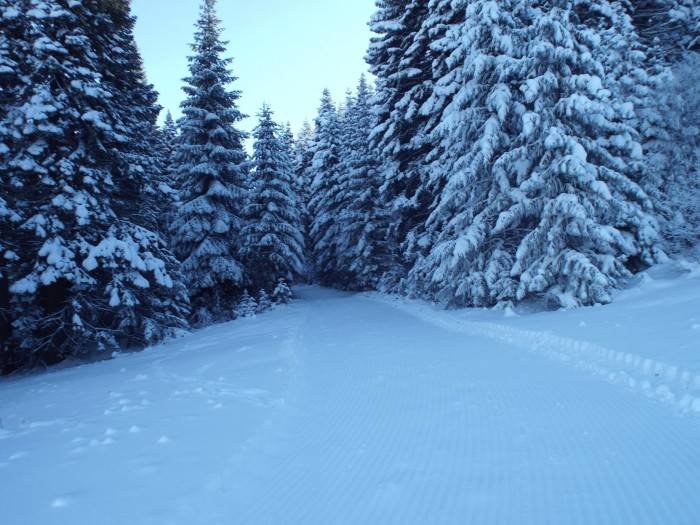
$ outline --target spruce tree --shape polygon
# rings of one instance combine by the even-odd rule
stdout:
[[[162,128],[160,129],[159,152],[165,176],[163,182],[167,187],[167,192],[171,194],[171,199],[176,200],[178,195],[178,187],[174,172],[174,165],[178,139],[179,135],[179,129],[170,111],[167,111]]]
[[[56,362],[68,356],[151,344],[184,325],[180,315],[187,309],[186,298],[170,272],[174,267],[158,236],[130,218],[119,216],[122,196],[135,175],[126,171],[128,158],[138,149],[143,135],[137,130],[132,111],[149,111],[149,102],[135,97],[129,111],[121,97],[141,86],[129,85],[129,70],[122,79],[108,74],[134,48],[129,47],[130,17],[116,4],[107,5],[59,0],[44,1],[32,0],[25,14],[33,43],[27,62],[30,90],[8,118],[15,138],[7,165],[9,179],[21,180],[21,198],[27,213],[20,227],[21,242],[17,273],[10,285],[12,311],[16,312],[6,367]]]
[[[522,126],[509,151],[496,161],[493,169],[511,175],[499,183],[507,190],[509,203],[500,210],[490,236],[516,241],[515,260],[509,274],[519,282],[514,299],[520,300],[542,294],[558,306],[610,302],[611,290],[632,273],[655,261],[661,255],[658,251],[658,229],[652,201],[641,187],[642,150],[637,131],[630,125],[622,107],[612,100],[606,79],[607,71],[594,48],[603,41],[596,25],[595,3],[584,3],[574,6],[563,0],[536,2],[532,0],[525,11],[528,79],[524,84]],[[606,9],[620,9],[617,5],[605,2]]]
[[[291,289],[285,280],[281,279],[277,284],[273,292],[273,296],[272,296],[274,304],[287,304],[292,301],[293,297],[293,293]]]
[[[259,114],[259,122],[253,134],[255,141],[254,147],[251,195],[246,209],[247,225],[242,232],[242,240],[251,282],[258,289],[271,288],[282,278],[293,281],[304,271],[304,242],[294,180],[292,160],[280,126],[274,122],[272,110],[264,104]]]
[[[419,259],[410,272],[408,282],[409,288],[446,304],[486,305],[512,295],[515,290],[509,271],[513,263],[513,257],[503,239],[489,239],[489,233],[493,226],[493,216],[483,210],[484,206],[502,197],[493,166],[498,156],[504,152],[514,131],[513,124],[518,121],[518,84],[514,82],[523,53],[522,28],[514,18],[515,2],[507,0],[492,1],[476,0],[467,4],[463,22],[451,25],[442,35],[439,48],[449,53],[439,71],[442,75],[436,79],[435,92],[431,97],[430,108],[441,116],[431,134],[435,147],[429,168],[430,179],[440,190],[431,206],[432,212],[426,222],[426,238],[424,242],[431,250]],[[438,14],[441,18],[449,19],[458,15],[446,14],[441,10]]]
[[[369,134],[373,126],[371,99],[372,92],[363,75],[359,82],[355,97],[346,106],[343,156],[341,163],[335,205],[339,211],[336,219],[338,223],[337,258],[340,280],[334,285],[348,289],[367,290],[376,288],[382,275],[388,264],[387,239],[388,218],[380,198],[379,190],[381,183],[378,172],[379,162],[369,140]]]
[[[340,117],[329,92],[326,88],[323,93],[316,123],[315,135],[312,148],[313,160],[308,172],[311,183],[311,194],[309,203],[310,225],[309,233],[314,273],[319,282],[325,285],[331,285],[335,282],[338,269],[336,257],[337,229],[335,200],[341,160],[341,138]]]
[[[429,14],[427,0],[378,0],[376,12],[369,23],[374,34],[366,57],[371,73],[377,78],[377,91],[375,99],[376,126],[372,134],[372,140],[383,161],[381,172],[384,183],[381,192],[393,216],[389,237],[395,245],[390,249],[396,259],[396,264],[405,269],[392,271],[398,275],[412,265],[416,253],[422,249],[417,243],[432,200],[426,183],[425,158],[431,149],[425,130],[428,119],[420,110],[432,93],[432,55],[429,36],[421,30]]]
[[[243,293],[239,300],[235,310],[236,317],[241,318],[251,318],[255,316],[258,309],[258,305],[255,299],[249,293],[246,288]]]
[[[614,4],[582,1],[576,3],[554,0],[548,2],[478,1],[468,3],[465,22],[452,36],[454,50],[446,64],[454,67],[436,84],[441,93],[454,93],[433,134],[440,138],[439,156],[430,168],[442,173],[448,182],[427,224],[435,243],[429,255],[421,259],[412,271],[410,282],[428,296],[453,305],[489,305],[543,296],[557,307],[610,301],[610,291],[626,276],[663,256],[659,250],[654,204],[642,187],[642,150],[628,96],[620,86],[621,72],[604,61],[615,44],[610,44],[600,16],[620,8]]]
[[[676,0],[670,13],[670,17],[673,24],[677,27],[676,34],[677,42],[683,51],[689,51],[700,52],[700,5],[697,0]]]
[[[179,206],[172,225],[172,242],[174,250],[181,262],[198,324],[205,323],[215,319],[226,319],[232,317],[237,300],[245,285],[247,277],[241,258],[241,231],[244,226],[243,214],[247,199],[248,165],[243,145],[246,134],[235,127],[244,117],[236,105],[241,92],[226,90],[235,79],[230,70],[231,59],[222,57],[226,44],[220,37],[222,30],[215,11],[216,0],[203,0],[193,46],[194,55],[189,58],[190,75],[184,88],[187,98],[182,104],[183,117],[180,121],[181,132],[175,157],[177,181],[180,186]]]
[[[310,237],[310,217],[309,210],[311,179],[311,167],[313,159],[313,153],[314,131],[308,121],[305,121],[294,142],[293,152],[294,170],[297,187],[297,194],[299,198],[299,207],[301,214],[302,231],[304,236],[305,252],[308,255],[311,244]],[[307,257],[304,274],[305,280],[310,283],[313,279],[312,270],[309,258]]]
[[[3,262],[0,266],[0,348],[6,348],[6,341],[10,338],[13,316],[11,315],[9,285],[18,271],[17,265],[20,239],[17,230],[22,218],[22,204],[18,197],[24,182],[23,178],[10,175],[11,171],[8,165],[16,136],[8,116],[24,101],[30,87],[27,76],[30,53],[30,43],[28,21],[26,14],[28,3],[23,1],[0,0],[0,258]],[[2,368],[4,359],[0,356],[0,372]]]

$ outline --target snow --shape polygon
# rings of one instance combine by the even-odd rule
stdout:
[[[696,327],[700,322],[700,275],[686,275],[669,266],[654,269],[608,306],[527,315],[521,307],[503,312],[484,310],[441,311],[430,304],[376,294],[349,294],[312,287],[298,289],[301,299],[266,314],[205,329],[137,354],[121,354],[109,361],[1,380],[0,392],[0,500],[4,523],[198,524],[357,523],[407,524],[516,523],[695,524],[700,513],[700,448],[700,356]]]

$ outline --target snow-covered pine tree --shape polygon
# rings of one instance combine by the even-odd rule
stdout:
[[[104,83],[111,85],[113,100],[125,137],[113,176],[115,181],[113,208],[119,220],[109,230],[110,238],[98,246],[92,261],[97,261],[98,265],[114,265],[122,256],[120,250],[144,251],[142,258],[151,257],[161,265],[161,270],[167,277],[160,284],[166,287],[167,294],[154,287],[131,286],[125,278],[114,279],[110,286],[110,306],[119,312],[117,316],[121,331],[137,333],[136,339],[123,342],[126,346],[149,344],[163,338],[176,319],[183,325],[189,314],[188,297],[178,263],[165,240],[167,233],[167,218],[172,209],[173,195],[165,169],[166,165],[159,149],[161,138],[156,122],[161,109],[157,102],[157,92],[147,81],[134,36],[135,18],[129,13],[129,2],[119,0],[102,4],[98,13],[92,20],[92,31],[96,36],[96,51],[102,56],[100,72]]]
[[[678,44],[683,51],[689,51],[700,52],[700,3],[696,0],[676,0],[671,10],[670,15],[673,24],[678,28],[677,31]]]
[[[323,93],[316,123],[314,142],[312,147],[313,159],[308,171],[311,184],[309,205],[310,223],[309,236],[315,277],[320,283],[330,285],[336,281],[337,264],[336,257],[337,228],[336,215],[338,211],[334,205],[341,158],[341,132],[339,115],[329,92],[326,88]]]
[[[601,61],[602,35],[598,21],[600,3],[556,1],[545,2],[471,1],[467,7],[466,24],[456,36],[459,45],[468,47],[449,58],[459,71],[459,88],[436,131],[446,141],[441,148],[447,155],[449,182],[429,222],[439,239],[429,256],[415,266],[411,283],[429,282],[426,294],[452,305],[490,305],[542,296],[559,306],[607,302],[620,279],[660,257],[653,204],[640,185],[642,150],[629,113],[631,105],[619,104],[611,97],[609,71]],[[604,10],[619,9],[619,5],[604,2]],[[460,156],[460,144],[473,144]]]
[[[291,289],[285,280],[281,279],[277,284],[273,292],[273,296],[272,297],[274,304],[286,304],[292,301],[293,297],[293,293]]]
[[[272,302],[268,294],[265,289],[261,289],[258,294],[257,300],[257,304],[256,313],[260,314],[266,312],[272,308]]]
[[[178,186],[174,177],[173,168],[179,133],[179,129],[170,111],[167,111],[163,124],[160,130],[160,144],[159,151],[165,171],[166,181],[174,199],[177,199]]]
[[[639,37],[647,50],[650,62],[656,63],[658,62],[667,63],[672,59],[671,55],[677,48],[677,43],[673,41],[673,34],[676,26],[670,16],[671,10],[676,0],[622,0],[621,4],[630,16],[636,28]]]
[[[172,223],[172,246],[182,264],[192,303],[200,322],[210,319],[226,319],[232,316],[239,296],[246,282],[245,268],[241,261],[241,231],[244,226],[243,214],[247,199],[248,163],[243,145],[245,134],[234,126],[244,118],[237,105],[241,92],[226,90],[235,79],[229,68],[231,60],[221,57],[226,48],[220,37],[222,30],[215,11],[216,0],[203,0],[193,46],[194,55],[189,58],[190,75],[184,88],[187,98],[182,104],[183,116],[179,123],[181,132],[175,157],[177,181],[180,186],[179,207]]]
[[[306,254],[307,238],[306,229],[308,221],[307,199],[308,189],[303,176],[304,172],[299,165],[298,152],[300,148],[295,138],[291,127],[291,123],[287,122],[282,131],[281,135],[281,139],[284,150],[284,154],[288,157],[291,168],[291,172],[293,193],[295,200],[295,208],[299,216],[299,226],[303,241],[304,255]],[[304,266],[300,278],[305,278],[307,271],[307,265],[304,257]]]
[[[508,196],[509,203],[500,209],[490,234],[492,239],[503,239],[517,247],[514,253],[515,262],[509,274],[519,282],[514,300],[543,295],[558,307],[610,302],[610,291],[626,277],[661,257],[658,251],[658,229],[652,202],[640,186],[642,151],[636,130],[628,124],[628,116],[612,99],[605,76],[610,73],[601,62],[595,48],[602,40],[591,3],[554,0],[543,2],[529,0],[522,13],[526,26],[527,47],[523,81],[521,127],[508,152],[496,160],[493,169],[497,183]],[[620,9],[619,5],[604,1],[606,10]]]
[[[20,106],[13,108],[9,119],[15,139],[8,165],[9,177],[23,182],[21,195],[27,212],[20,229],[22,237],[18,274],[10,286],[12,310],[17,313],[9,346],[12,361],[3,368],[56,362],[68,356],[152,343],[184,324],[179,316],[186,307],[168,270],[175,265],[159,257],[159,238],[146,229],[122,220],[115,213],[124,177],[123,158],[131,154],[132,142],[140,137],[130,125],[130,115],[117,100],[126,88],[103,74],[119,59],[118,36],[123,32],[117,20],[109,29],[116,42],[105,46],[105,20],[112,16],[102,4],[62,0],[31,0],[26,15],[33,45],[27,63],[31,88]]]
[[[639,35],[646,49],[651,64],[672,64],[682,60],[685,53],[689,50],[700,51],[700,7],[696,0],[623,0],[623,4],[633,20]]]
[[[313,160],[313,153],[314,131],[308,121],[305,121],[294,142],[293,154],[295,178],[298,189],[297,192],[300,200],[299,207],[301,213],[302,231],[304,235],[305,245],[305,253],[308,254],[311,243],[309,235],[310,229],[310,222],[309,207],[311,182],[310,175],[310,170]],[[307,258],[305,266],[304,277],[307,282],[311,282],[313,278],[311,266],[309,259]]]
[[[355,96],[345,105],[343,151],[336,193],[335,206],[339,211],[337,218],[338,228],[337,251],[336,255],[341,281],[333,284],[341,288],[361,290],[375,289],[388,265],[387,241],[388,215],[384,211],[384,205],[379,196],[380,181],[377,169],[379,162],[369,140],[369,134],[373,127],[371,100],[372,93],[365,76],[361,76]]]
[[[179,205],[179,186],[176,179],[175,168],[175,157],[179,133],[179,129],[170,111],[167,111],[163,124],[158,131],[158,141],[156,152],[161,172],[158,183],[162,196],[160,226],[159,232],[169,245],[172,246],[171,239],[172,230],[171,225]]]
[[[17,200],[24,181],[10,175],[9,163],[14,141],[13,127],[8,120],[8,115],[25,100],[29,85],[26,75],[30,53],[29,29],[27,25],[28,20],[25,14],[29,4],[25,1],[0,0],[0,259],[2,263],[0,267],[0,348],[7,349],[6,341],[10,338],[12,322],[10,303],[9,284],[18,270],[17,266],[20,236],[17,235],[18,226],[21,222],[21,205]],[[0,356],[0,373],[6,359]]]
[[[658,85],[654,100],[664,111],[664,118],[666,134],[650,144],[651,153],[649,170],[659,174],[662,183],[660,189],[663,232],[668,244],[668,251],[679,256],[697,247],[700,242],[700,54],[692,52],[663,77],[667,82]]]
[[[269,106],[264,104],[259,114],[259,122],[253,134],[255,140],[254,147],[251,195],[246,210],[247,225],[242,231],[243,251],[249,272],[250,281],[258,289],[271,288],[282,278],[292,281],[302,274],[304,267],[304,241],[294,181],[293,165],[289,150],[279,125],[273,121],[273,114]]]
[[[493,168],[495,161],[505,150],[514,131],[514,122],[518,122],[518,84],[515,80],[523,52],[522,29],[514,16],[515,2],[511,0],[476,0],[449,4],[452,8],[465,10],[462,15],[446,12],[444,2],[434,14],[444,20],[463,20],[443,29],[440,39],[432,45],[448,55],[436,72],[442,75],[436,79],[435,91],[422,110],[437,113],[440,119],[432,132],[432,141],[435,145],[429,169],[433,188],[439,191],[426,225],[426,244],[432,247],[427,255],[420,257],[411,271],[407,280],[408,288],[432,299],[450,305],[489,305],[514,294],[515,286],[509,274],[513,261],[513,254],[505,239],[488,237],[495,218],[491,209],[508,197]]]
[[[241,318],[250,318],[255,316],[258,308],[258,305],[256,301],[249,293],[246,288],[243,293],[239,300],[235,310],[236,317]]]
[[[172,194],[165,178],[163,162],[159,153],[160,137],[156,122],[161,109],[157,102],[158,94],[146,78],[141,57],[138,51],[134,37],[135,18],[129,13],[129,3],[125,0],[114,0],[100,3],[98,14],[90,20],[91,31],[95,36],[95,51],[102,57],[100,73],[104,82],[109,84],[114,93],[112,104],[119,110],[120,126],[117,130],[125,135],[114,202],[115,211],[120,218],[147,228],[154,232],[159,232],[164,223],[162,215],[169,209]]]
[[[426,118],[419,110],[432,93],[432,58],[429,35],[421,30],[429,13],[427,0],[376,0],[377,10],[370,22],[370,28],[374,32],[366,58],[377,83],[374,109],[377,119],[371,138],[383,161],[380,171],[384,182],[381,192],[393,215],[389,237],[395,245],[390,249],[396,260],[395,265],[403,268],[391,272],[399,275],[412,265],[415,253],[422,249],[415,242],[420,236],[420,230],[427,217],[427,208],[432,200],[427,190],[424,160],[431,147],[425,132]]]

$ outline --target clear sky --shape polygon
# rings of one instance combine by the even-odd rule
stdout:
[[[374,10],[374,0],[219,0],[218,11],[225,28],[224,38],[229,41],[228,56],[234,57],[233,72],[240,78],[232,87],[242,90],[241,109],[250,116],[241,126],[248,131],[254,127],[258,110],[264,101],[270,104],[279,122],[289,121],[296,133],[305,119],[312,120],[316,114],[322,90],[328,86],[337,100],[343,100],[346,89],[355,87],[360,75],[367,69],[363,59],[371,36],[367,23]],[[200,0],[132,0],[133,13],[137,16],[136,38],[144,60],[148,77],[160,94],[160,104],[179,117],[179,104],[183,97],[181,79],[188,74],[186,57],[191,53],[190,47]]]

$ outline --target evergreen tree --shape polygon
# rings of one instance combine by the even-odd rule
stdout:
[[[173,118],[171,112],[167,110],[162,129],[162,133],[165,144],[167,148],[168,157],[174,154],[176,147],[179,130],[177,124]]]
[[[30,51],[29,29],[26,15],[27,3],[8,0],[0,0],[0,259],[3,263],[0,267],[0,348],[4,348],[11,333],[12,320],[10,304],[9,284],[18,271],[17,264],[20,238],[17,234],[17,229],[22,220],[21,205],[16,195],[21,192],[24,179],[10,176],[9,162],[15,139],[11,123],[8,119],[8,114],[25,100],[29,87],[29,83],[26,75]],[[3,359],[0,355],[0,372]]]
[[[436,79],[435,92],[428,106],[441,115],[432,133],[432,140],[435,145],[429,170],[434,185],[442,188],[431,207],[432,211],[426,223],[426,237],[422,242],[431,250],[418,260],[409,275],[408,287],[447,304],[487,305],[513,295],[515,288],[508,272],[513,263],[512,251],[501,238],[489,239],[489,233],[493,227],[493,216],[479,209],[501,197],[493,164],[507,146],[519,116],[517,112],[518,84],[514,82],[523,52],[522,29],[514,17],[515,2],[507,0],[492,1],[476,0],[466,4],[458,2],[450,5],[466,10],[461,23],[452,24],[442,35],[439,48],[450,53],[439,70],[443,75]],[[444,19],[450,19],[458,15],[444,13],[441,8],[437,15]]]
[[[177,200],[179,187],[175,178],[175,157],[179,135],[179,129],[170,111],[167,111],[163,125],[160,131],[160,144],[159,151],[164,169],[165,180],[164,182],[167,186],[167,190],[173,200]]]
[[[264,313],[272,308],[272,302],[269,296],[265,290],[261,289],[258,294],[257,300],[257,304],[256,313]]]
[[[10,284],[11,308],[16,314],[4,364],[5,369],[25,364],[52,363],[69,356],[154,343],[184,324],[180,315],[187,310],[186,299],[170,271],[175,267],[157,235],[127,217],[120,217],[122,195],[136,175],[125,171],[143,136],[137,129],[132,112],[149,112],[149,101],[134,96],[131,109],[119,98],[142,87],[131,83],[130,69],[120,78],[106,74],[136,47],[129,41],[132,21],[125,6],[61,0],[31,0],[25,15],[33,44],[27,62],[30,89],[7,118],[15,139],[6,166],[9,179],[20,181],[20,197],[27,212],[19,230],[22,238],[17,273]]]
[[[309,235],[315,275],[321,284],[330,284],[336,281],[337,265],[336,256],[337,229],[335,199],[341,159],[341,137],[340,118],[329,92],[326,88],[323,93],[316,123],[314,142],[312,147],[313,157],[308,176],[311,181],[311,194],[309,204],[310,224]]]
[[[641,186],[642,151],[628,104],[613,99],[609,88],[618,84],[614,72],[600,60],[607,53],[595,46],[606,46],[599,22],[601,2],[514,2],[505,0],[469,2],[465,24],[455,36],[458,45],[449,61],[458,68],[444,78],[457,84],[456,90],[438,83],[438,88],[456,93],[435,132],[442,138],[443,156],[433,168],[446,169],[449,181],[428,223],[437,237],[436,245],[412,272],[412,283],[423,283],[428,295],[450,304],[489,305],[543,296],[558,306],[607,302],[620,279],[660,257],[653,203]],[[611,12],[619,7],[605,2],[602,10]]]
[[[273,300],[275,304],[287,304],[292,301],[293,297],[293,292],[284,279],[281,279],[277,284],[273,292]]]
[[[375,99],[376,125],[371,136],[376,148],[383,161],[381,172],[384,183],[381,192],[393,215],[389,237],[395,244],[391,249],[399,265],[408,268],[421,248],[416,243],[426,218],[431,198],[428,191],[424,161],[431,148],[425,129],[428,119],[420,110],[432,93],[432,56],[429,35],[421,30],[429,13],[427,0],[377,0],[377,11],[371,20],[370,27],[374,33],[366,59],[377,82],[377,91]],[[404,271],[394,270],[398,274]]]
[[[256,301],[249,293],[247,289],[246,289],[240,299],[237,306],[235,311],[237,317],[242,318],[250,318],[255,316],[258,308]]]
[[[625,277],[659,258],[657,225],[653,204],[640,185],[642,151],[636,130],[630,126],[622,107],[612,101],[605,77],[608,73],[599,59],[594,47],[601,44],[601,35],[596,26],[596,4],[583,2],[575,6],[562,0],[547,2],[532,2],[526,14],[528,76],[523,91],[523,125],[510,150],[496,162],[495,169],[516,170],[508,182],[509,203],[500,210],[491,235],[510,237],[517,242],[515,262],[509,274],[518,281],[517,300],[543,293],[559,306],[610,302],[610,291]],[[615,4],[604,2],[606,10],[620,9]]]
[[[303,126],[294,142],[293,154],[295,178],[298,189],[297,194],[299,198],[299,208],[301,216],[302,231],[304,235],[305,253],[308,253],[311,245],[310,236],[310,217],[309,210],[311,179],[311,167],[313,160],[313,155],[314,131],[308,121],[305,121]],[[311,282],[313,278],[311,266],[307,258],[305,266],[304,276],[307,281]]]
[[[673,23],[677,28],[678,45],[684,50],[700,52],[700,5],[697,0],[676,0],[670,13],[670,17]]]
[[[654,92],[655,100],[664,111],[666,135],[653,142],[651,150],[650,169],[661,174],[662,180],[660,191],[663,232],[668,244],[668,248],[671,253],[682,255],[696,247],[700,241],[700,54],[690,52],[687,57],[675,67],[672,72],[664,77],[667,81]]]
[[[700,51],[700,8],[696,0],[624,0],[624,5],[628,13],[632,17],[638,33],[646,49],[650,62],[655,65],[667,65],[679,62],[688,50]]]
[[[251,282],[259,289],[273,287],[281,277],[292,281],[304,271],[304,242],[294,185],[293,166],[289,151],[289,145],[285,143],[280,127],[273,121],[271,108],[264,104],[259,114],[259,123],[254,132],[253,180],[251,196],[246,211],[248,223],[242,232],[244,251],[250,272]]]
[[[348,101],[344,121],[344,147],[336,193],[335,206],[339,211],[338,215],[337,264],[341,281],[334,284],[339,287],[362,290],[375,289],[388,263],[387,238],[388,218],[384,212],[379,193],[380,181],[377,168],[378,162],[369,140],[369,134],[373,126],[373,116],[371,112],[371,90],[363,75],[358,85],[356,96]]]
[[[197,25],[193,47],[194,55],[189,58],[190,75],[184,88],[187,98],[182,104],[183,116],[179,123],[181,132],[175,157],[177,181],[180,186],[179,206],[172,225],[172,242],[175,253],[182,263],[182,270],[186,277],[191,300],[200,323],[213,318],[227,319],[231,317],[238,298],[246,282],[246,272],[241,260],[241,231],[244,226],[243,214],[247,198],[248,164],[243,146],[245,134],[234,126],[244,117],[236,105],[241,93],[237,91],[227,91],[227,86],[236,79],[229,70],[231,59],[222,58],[226,45],[220,38],[222,30],[215,12],[216,0],[204,0]]]

